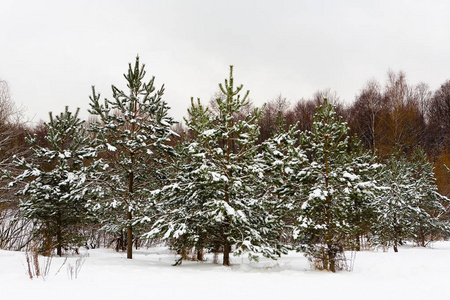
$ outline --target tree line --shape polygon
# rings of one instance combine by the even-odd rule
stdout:
[[[424,83],[410,87],[403,73],[389,72],[385,87],[374,81],[368,82],[348,108],[341,104],[337,95],[328,90],[317,92],[312,99],[302,100],[292,105],[281,96],[259,108],[253,106],[242,85],[235,85],[232,66],[228,77],[208,104],[192,99],[184,125],[176,123],[169,115],[169,108],[163,99],[164,85],[157,89],[154,77],[147,81],[145,67],[137,59],[125,75],[128,92],[112,86],[112,99],[102,101],[93,86],[89,112],[93,117],[87,122],[78,117],[79,109],[72,113],[68,108],[58,115],[51,114],[48,122],[29,128],[23,124],[4,83],[2,87],[0,159],[2,172],[0,209],[1,217],[0,246],[4,249],[22,249],[32,245],[48,256],[55,250],[58,256],[70,248],[112,246],[127,252],[127,258],[132,258],[133,247],[152,242],[165,242],[180,254],[179,264],[193,251],[195,259],[202,260],[205,252],[222,253],[222,263],[230,266],[230,255],[246,253],[255,260],[261,255],[275,259],[290,250],[303,251],[315,268],[337,271],[345,266],[345,251],[380,246],[398,251],[398,246],[409,240],[424,246],[430,241],[448,237],[449,174],[447,169],[450,143],[450,80],[432,94]]]

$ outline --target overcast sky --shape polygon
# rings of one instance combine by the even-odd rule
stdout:
[[[250,90],[250,97],[257,106],[282,95],[292,102],[312,96],[315,91],[329,88],[345,101],[350,103],[368,80],[375,79],[384,84],[388,69],[405,72],[410,83],[426,82],[433,91],[450,78],[450,0],[417,1],[413,0],[337,1],[265,0],[253,1],[175,0],[77,1],[0,0],[0,79],[8,82],[14,103],[27,108],[26,115],[30,118],[48,120],[49,110],[59,114],[67,104],[72,110],[79,106],[86,118],[92,84],[103,97],[111,98],[111,84],[125,89],[125,81],[122,75],[138,53],[141,61],[146,64],[147,74],[156,77],[156,86],[165,84],[166,92],[164,98],[172,108],[169,113],[179,121],[185,116],[192,96],[207,102],[218,89],[218,83],[228,76],[229,65],[234,65],[235,82],[244,84],[244,89]]]

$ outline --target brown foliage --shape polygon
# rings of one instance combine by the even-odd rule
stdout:
[[[436,185],[437,183],[439,193],[450,198],[450,174],[446,167],[446,166],[450,166],[450,148],[444,148],[439,155],[434,158],[434,168],[436,179]]]
[[[450,80],[448,80],[435,92],[429,103],[427,113],[428,128],[427,129],[427,145],[429,149],[433,149],[436,155],[443,148],[447,149],[447,154],[450,147]]]
[[[290,103],[280,94],[278,97],[273,100],[268,102],[264,108],[263,114],[263,118],[259,120],[260,131],[259,142],[262,142],[269,138],[276,132],[279,130],[278,126],[280,125],[288,112],[290,107]]]
[[[426,129],[424,104],[428,94],[427,86],[423,84],[415,86],[410,86],[406,81],[406,76],[402,71],[397,74],[390,71],[384,89],[375,81],[368,82],[357,97],[355,102],[349,109],[348,118],[352,133],[356,134],[362,141],[366,147],[376,151],[382,157],[390,155],[394,149],[399,149],[409,155],[416,146],[424,144],[425,130]]]

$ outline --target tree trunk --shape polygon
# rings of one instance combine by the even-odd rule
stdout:
[[[394,252],[398,252],[398,241],[397,239],[400,235],[400,231],[397,225],[394,225],[394,233],[395,235],[394,240],[394,244],[393,246]],[[397,218],[395,212],[394,214],[394,220],[393,218],[394,224],[397,224]]]
[[[326,197],[325,210],[325,224],[327,229],[325,235],[325,241],[328,248],[325,254],[328,259],[328,264],[327,269],[333,272],[336,272],[335,265],[336,264],[335,259],[336,254],[333,248],[333,239],[334,235],[333,222],[332,218],[331,209],[332,203],[330,193],[327,193]],[[325,168],[325,187],[327,191],[329,188],[329,169],[328,154],[326,154],[324,158]],[[329,137],[325,135],[325,149],[328,150],[328,141]],[[323,266],[326,266],[325,262]]]
[[[225,266],[229,266],[231,265],[230,260],[231,246],[228,241],[227,241],[224,246],[223,261],[223,265]]]
[[[127,259],[132,259],[132,251],[133,247],[132,234],[132,227],[130,223],[128,226],[127,224]],[[129,210],[127,213],[127,221],[130,222],[131,222],[132,216],[131,212]]]
[[[57,255],[61,257],[62,255],[62,239],[61,226],[61,222],[60,217],[59,215],[57,222],[56,230],[57,250]]]
[[[132,233],[132,227],[131,223],[132,217],[132,213],[130,210],[130,205],[129,205],[127,213],[127,259],[132,259],[133,244]],[[130,203],[132,203],[133,197],[134,172],[130,172],[129,175],[128,189],[130,197]],[[132,162],[134,162],[134,158],[132,155],[131,158]]]
[[[198,261],[202,261],[204,260],[203,253],[203,249],[198,249],[197,252],[197,259]]]
[[[420,234],[420,242],[422,247],[425,247],[426,245],[426,239],[424,229],[423,231],[421,227],[420,231],[419,236]]]
[[[337,254],[332,244],[329,244],[327,249],[326,254],[328,258],[328,270],[334,273],[336,272],[336,254]]]
[[[229,242],[227,233],[229,224],[229,218],[230,217],[226,216],[226,222],[227,223],[223,224],[223,265],[226,266],[230,266],[230,260],[229,258],[231,250],[231,246]]]
[[[355,237],[355,241],[356,243],[355,247],[355,251],[361,251],[361,239],[362,237],[358,232]]]

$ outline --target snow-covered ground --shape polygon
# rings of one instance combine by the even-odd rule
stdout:
[[[52,258],[51,269],[44,282],[41,278],[30,280],[27,274],[25,253],[19,252],[0,251],[0,299],[44,299],[48,300],[99,299],[231,299],[357,299],[449,299],[450,265],[450,242],[436,242],[428,248],[410,247],[405,246],[400,248],[399,253],[378,251],[359,252],[356,256],[353,272],[340,272],[335,274],[323,271],[312,271],[307,260],[301,253],[292,253],[276,261],[262,259],[259,263],[251,262],[244,258],[233,257],[233,267],[226,267],[208,262],[183,262],[181,266],[172,267],[176,255],[164,248],[156,248],[134,251],[134,260],[127,260],[125,253],[117,253],[110,249],[90,250],[76,278],[70,279],[70,266],[75,266],[77,257],[60,258]],[[42,259],[41,264],[46,265]]]

